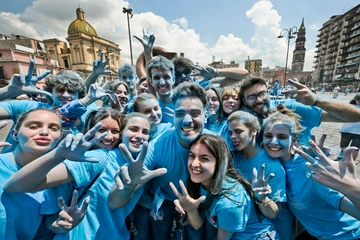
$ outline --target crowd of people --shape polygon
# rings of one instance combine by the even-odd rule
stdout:
[[[93,65],[93,72],[85,79],[76,71],[62,70],[54,76],[48,72],[40,76],[33,76],[34,62],[30,61],[28,74],[15,74],[8,85],[0,89],[0,120],[12,119],[14,123],[5,142],[1,142],[0,239],[203,239],[257,239],[261,240],[322,239],[360,239],[360,181],[356,175],[354,159],[359,151],[358,146],[347,148],[350,136],[344,135],[343,154],[337,162],[328,158],[326,148],[312,140],[311,131],[323,122],[344,122],[353,126],[360,118],[359,97],[352,104],[320,97],[296,80],[287,80],[294,87],[286,89],[289,99],[271,99],[266,79],[251,76],[242,68],[218,69],[194,66],[191,60],[183,57],[170,60],[163,56],[151,56],[155,38],[150,32],[144,32],[143,38],[136,37],[143,46],[146,63],[146,76],[137,76],[134,66],[125,63],[118,69],[119,80],[102,82],[107,73],[106,66],[109,60],[101,53]],[[46,100],[10,100],[22,94],[44,95]],[[36,88],[36,83],[45,77],[45,86]],[[0,129],[8,123],[3,120]]]

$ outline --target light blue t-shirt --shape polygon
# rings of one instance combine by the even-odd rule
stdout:
[[[276,174],[269,183],[269,184],[273,192],[269,196],[269,198],[278,203],[282,203],[286,202],[286,184],[285,171],[282,166],[280,160],[269,157],[264,149],[262,149],[261,152],[254,157],[250,159],[246,159],[242,157],[241,151],[236,151],[233,160],[235,168],[251,183],[253,179],[253,168],[255,167],[258,172],[258,178],[259,176],[261,167],[264,162],[265,164],[265,178],[272,173]],[[270,220],[274,225],[281,239],[291,239],[292,221],[292,213],[281,208],[281,211],[277,215],[276,219],[272,219]]]
[[[228,179],[223,182],[223,189],[230,189],[226,196],[216,197],[208,210],[204,213],[207,220],[216,228],[221,227],[223,230],[234,233],[231,238],[235,240],[252,240],[256,239],[263,234],[273,231],[272,234],[275,234],[273,225],[267,218],[263,218],[261,223],[260,222],[253,204],[250,197],[243,186],[240,183],[236,182],[232,179]],[[201,188],[201,195],[208,196],[209,192]],[[278,239],[277,235],[272,239]]]
[[[96,181],[88,191],[85,196],[90,196],[90,203],[84,218],[79,225],[67,234],[57,234],[56,239],[126,239],[130,239],[130,234],[126,227],[125,219],[133,209],[141,195],[143,191],[142,188],[134,194],[129,203],[123,207],[112,210],[108,206],[107,199],[110,191],[115,182],[114,177],[120,166],[127,162],[123,157],[118,148],[108,151],[103,149],[99,149],[87,152],[85,156],[94,157],[101,161],[97,163],[75,162],[66,160],[65,164],[75,180],[73,187],[78,188],[79,196],[101,170],[105,163],[106,167]],[[68,189],[67,183],[63,186]],[[50,211],[44,208],[43,211]]]
[[[209,120],[204,124],[205,128],[217,135],[220,136],[222,136],[222,133],[228,131],[227,126],[227,119],[222,119],[220,122],[212,123],[209,122]]]
[[[173,128],[173,124],[169,123],[161,123],[155,126],[151,127],[150,137],[148,141],[149,142],[154,139],[158,138],[159,137],[163,134],[169,130]]]
[[[4,192],[3,189],[5,182],[15,173],[21,168],[4,154],[0,154],[0,161],[1,170],[0,177],[0,193],[1,197],[0,208],[0,239],[34,239],[40,237],[37,232],[42,223],[43,217],[40,213],[40,207],[43,200],[43,191],[40,191],[32,193],[16,193]],[[44,228],[42,232],[47,233],[47,236],[42,236],[42,239],[53,239],[55,234],[43,226]]]
[[[174,116],[173,118],[174,113],[167,109],[168,108],[174,110],[175,107],[173,103],[163,103],[159,97],[158,99],[159,105],[161,109],[162,113],[162,119],[161,123],[169,123],[174,124]],[[170,116],[171,114],[173,116]],[[168,115],[169,113],[170,115]]]
[[[181,180],[185,183],[189,175],[188,171],[187,166],[190,150],[181,146],[179,142],[177,133],[176,133],[175,129],[171,129],[160,137],[150,142],[148,146],[148,149],[144,164],[149,170],[152,170],[160,168],[167,168],[167,173],[161,176],[155,178],[150,181],[148,185],[151,194],[155,194],[158,187],[160,187],[161,191],[164,196],[166,200],[173,201],[177,198],[170,187],[168,183],[172,182],[178,190],[180,187],[179,180]],[[209,130],[204,129],[203,134],[212,134]]]
[[[287,198],[290,209],[305,229],[312,235],[318,238],[325,239],[360,239],[360,222],[351,216],[339,210],[340,203],[344,196],[340,193],[329,188],[317,182],[311,178],[307,178],[306,175],[309,170],[305,164],[306,161],[300,156],[296,154],[292,159],[287,162],[283,162],[283,165],[286,172],[287,190]]]

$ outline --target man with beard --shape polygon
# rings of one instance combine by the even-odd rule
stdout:
[[[173,182],[179,189],[180,185],[179,180],[186,182],[189,175],[187,168],[187,162],[190,151],[190,143],[204,133],[212,134],[209,130],[204,129],[206,97],[205,90],[195,83],[184,82],[178,85],[175,89],[171,99],[174,105],[174,128],[149,143],[144,162],[145,169],[152,170],[162,168],[167,168],[167,173],[148,182],[143,195],[138,203],[150,210],[152,206],[156,192],[160,191],[165,198],[159,210],[159,215],[152,212],[150,217],[149,210],[145,213],[150,219],[151,227],[151,237],[149,234],[147,239],[169,239],[174,220],[177,214],[173,201],[177,198],[171,189],[169,182]],[[136,184],[144,184],[146,180],[146,176],[141,176],[142,172],[131,172],[131,164],[136,162],[135,160],[130,162],[121,168],[121,179],[125,187],[123,190],[115,189],[111,192],[120,191],[128,191],[130,193],[136,189]],[[200,236],[203,229],[197,231],[189,225],[185,227],[186,239],[204,239]],[[113,200],[112,205],[116,205],[115,201],[121,202],[121,199]],[[127,189],[133,185],[135,189]],[[160,72],[162,76],[165,72]],[[121,205],[116,206],[121,208]]]
[[[270,110],[275,109],[277,105],[284,104],[285,106],[301,116],[300,124],[306,128],[299,136],[298,142],[302,145],[309,146],[308,140],[311,140],[311,131],[313,127],[318,127],[323,122],[357,122],[360,117],[360,110],[344,102],[333,100],[328,100],[320,97],[314,93],[307,87],[296,80],[288,80],[289,83],[295,87],[295,89],[287,90],[286,93],[290,94],[294,99],[276,100],[270,100],[267,85],[265,80],[261,78],[251,78],[244,81],[241,87],[239,96],[243,104],[243,110],[247,111],[257,116],[260,123],[262,126],[262,122],[269,114]]]

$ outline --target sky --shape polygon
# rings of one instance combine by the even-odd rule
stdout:
[[[127,19],[126,15],[122,11],[123,7],[133,9],[133,16],[130,20],[131,35],[142,37],[142,29],[150,30],[156,36],[155,45],[160,46],[171,52],[183,53],[195,63],[204,66],[212,62],[214,55],[216,61],[223,60],[225,64],[235,60],[243,68],[247,59],[262,59],[263,67],[285,66],[287,46],[287,38],[277,38],[283,29],[289,29],[295,26],[299,28],[303,18],[306,29],[306,53],[304,71],[312,71],[318,32],[322,25],[334,15],[340,15],[358,5],[359,1],[353,0],[330,1],[326,0],[223,0],[219,1],[209,0],[132,0],[128,1],[116,0],[0,0],[0,33],[21,35],[41,40],[51,38],[57,38],[66,42],[68,25],[76,18],[76,8],[80,7],[84,10],[86,19],[96,30],[99,36],[120,45],[122,63],[131,63]],[[142,45],[133,37],[132,43],[134,62],[142,51]],[[291,39],[290,43],[288,67],[291,67],[292,53],[295,47],[295,40]]]

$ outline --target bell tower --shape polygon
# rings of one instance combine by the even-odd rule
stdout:
[[[294,52],[293,50],[293,55],[291,71],[294,72],[302,72],[304,68],[305,56],[306,50],[305,45],[306,39],[305,34],[306,36],[306,29],[304,25],[304,19],[303,17],[302,22],[300,27],[298,30],[297,37],[295,42],[296,44]]]

